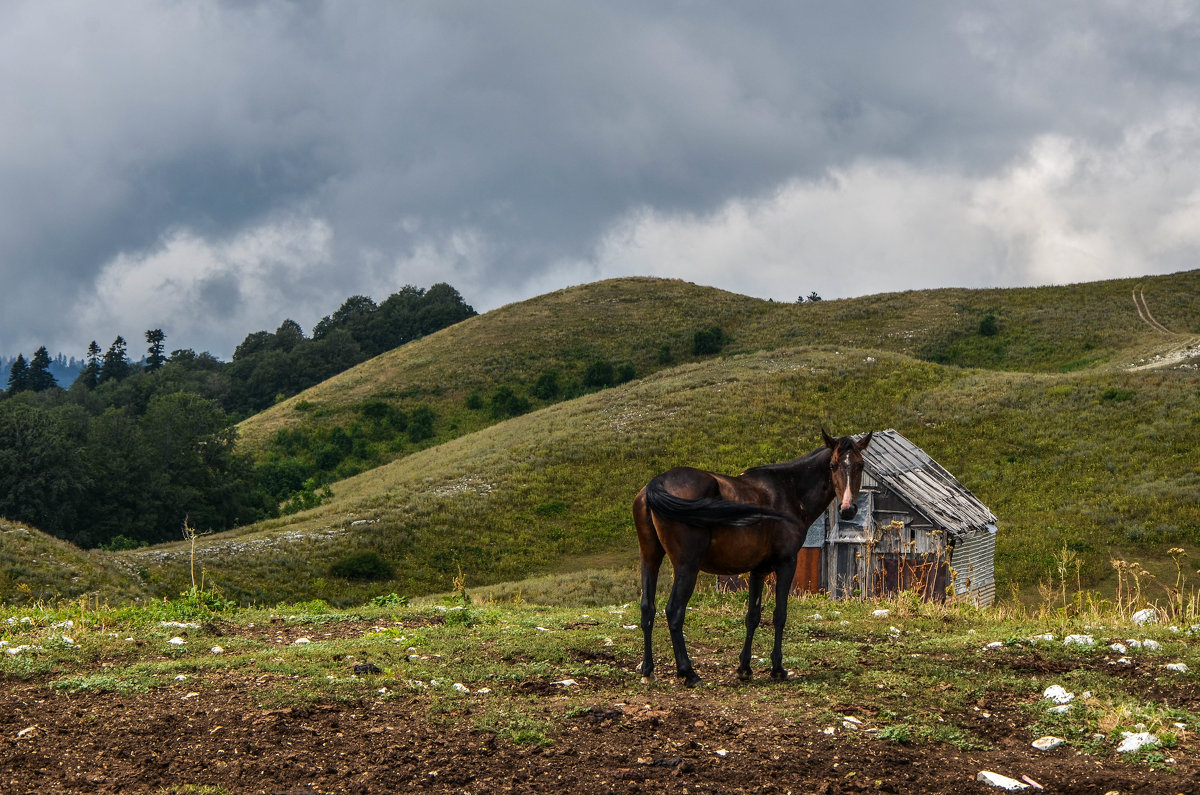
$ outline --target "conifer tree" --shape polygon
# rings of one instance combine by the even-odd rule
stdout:
[[[100,369],[98,380],[102,383],[112,380],[118,381],[123,379],[129,374],[130,366],[126,353],[126,342],[122,336],[118,335],[104,356]]]
[[[154,329],[145,331],[145,340],[149,343],[148,354],[145,365],[146,372],[154,372],[160,369],[166,361],[165,348],[165,333],[160,329]]]
[[[44,391],[58,384],[49,370],[51,360],[45,346],[41,346],[36,351],[29,365],[27,379],[27,388],[36,392]]]
[[[7,388],[8,394],[14,394],[28,388],[28,365],[22,354],[19,353],[16,359],[11,366],[8,381]]]
[[[99,382],[99,376],[101,364],[101,350],[96,341],[92,340],[89,345],[87,351],[84,365],[77,380],[81,382],[87,389],[94,389]]]

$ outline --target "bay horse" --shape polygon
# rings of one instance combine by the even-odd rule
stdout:
[[[743,681],[751,679],[750,655],[753,635],[760,622],[764,579],[770,573],[775,573],[774,645],[771,657],[771,678],[785,681],[781,646],[791,586],[807,529],[837,496],[842,520],[854,518],[863,465],[862,452],[870,445],[871,432],[857,441],[851,437],[833,438],[822,428],[823,447],[792,461],[754,467],[737,476],[726,476],[688,467],[676,467],[653,478],[637,495],[632,503],[641,561],[641,627],[644,635],[643,682],[654,679],[654,661],[651,640],[655,617],[658,574],[664,555],[669,556],[675,572],[666,611],[678,676],[691,688],[701,682],[687,653],[682,626],[699,571],[717,574],[749,574],[749,593],[745,641],[736,675]]]

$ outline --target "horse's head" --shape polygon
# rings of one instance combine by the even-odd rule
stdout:
[[[834,493],[839,502],[839,514],[842,520],[853,519],[857,511],[856,499],[860,488],[863,465],[862,451],[867,449],[873,433],[869,433],[857,442],[851,437],[831,438],[823,428],[822,437],[826,446],[831,451],[830,470]]]

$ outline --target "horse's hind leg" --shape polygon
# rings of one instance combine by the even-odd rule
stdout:
[[[638,535],[641,564],[641,628],[643,632],[644,650],[641,672],[644,684],[653,681],[655,668],[652,644],[652,636],[656,611],[656,596],[658,577],[665,550],[659,541],[642,494],[639,494],[634,502],[634,520]]]
[[[652,643],[652,636],[656,610],[656,593],[659,570],[664,553],[660,545],[655,555],[653,551],[649,557],[643,551],[641,569],[641,626],[644,642],[644,652],[641,672],[644,684],[654,680],[654,661]]]
[[[745,623],[746,627],[746,634],[744,646],[740,658],[740,662],[737,672],[738,679],[744,681],[751,680],[752,672],[750,664],[751,648],[755,630],[760,625],[761,614],[763,583],[763,576],[751,571],[749,579],[748,605]]]
[[[699,571],[696,566],[677,563],[675,568],[672,589],[666,608],[666,614],[671,636],[678,676],[684,679],[687,687],[693,687],[701,682],[700,677],[695,673],[692,662],[687,652],[682,628],[686,614],[687,605],[693,592]]]

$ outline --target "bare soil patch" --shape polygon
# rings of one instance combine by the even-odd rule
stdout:
[[[559,731],[550,747],[520,745],[472,727],[472,716],[487,708],[487,694],[471,694],[450,711],[438,714],[422,694],[394,693],[363,701],[273,709],[262,706],[253,680],[233,671],[211,673],[145,694],[63,693],[42,682],[4,682],[0,688],[0,788],[5,793],[200,791],[207,786],[234,793],[553,792],[884,793],[999,792],[974,780],[981,769],[1030,778],[1054,793],[1179,793],[1193,791],[1200,769],[1194,741],[1189,738],[1168,752],[1175,762],[1158,767],[1093,758],[1066,747],[1042,753],[1029,747],[1028,716],[1018,703],[989,699],[975,705],[965,723],[992,747],[969,752],[941,743],[897,744],[872,735],[870,714],[847,704],[844,714],[858,714],[863,728],[823,733],[828,727],[797,719],[765,720],[761,702],[772,690],[742,687],[721,679],[695,691],[672,685],[647,689],[644,703],[619,702],[597,681],[580,680],[569,701],[561,686],[535,680],[511,686],[535,710],[556,721]],[[578,709],[580,687],[590,705]]]

